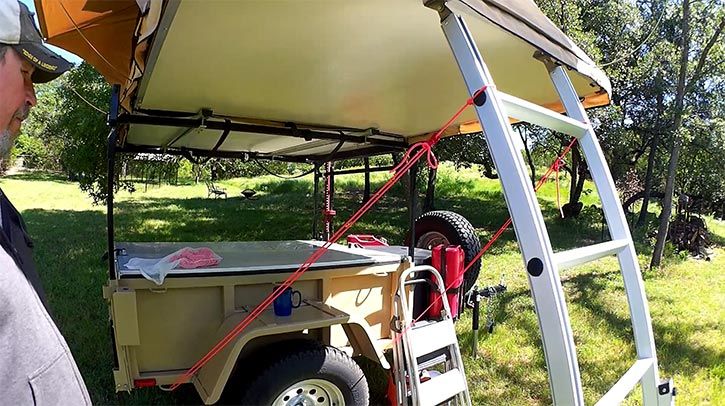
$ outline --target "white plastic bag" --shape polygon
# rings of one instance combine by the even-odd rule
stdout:
[[[212,266],[219,264],[222,258],[210,249],[204,247],[196,249],[189,247],[185,247],[175,252],[160,259],[154,258],[132,258],[124,265],[128,269],[138,269],[145,278],[152,281],[158,285],[162,285],[165,278],[169,271],[179,267],[187,269]]]

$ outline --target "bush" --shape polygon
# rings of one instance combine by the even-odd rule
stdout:
[[[24,167],[36,169],[46,168],[46,163],[48,163],[49,154],[45,144],[40,139],[25,134],[21,134],[16,141],[15,150],[15,156],[23,156],[24,160]]]

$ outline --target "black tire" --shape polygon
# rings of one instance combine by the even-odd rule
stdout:
[[[321,380],[335,386],[342,394],[345,406],[367,406],[369,402],[369,393],[367,380],[361,369],[348,355],[334,347],[326,346],[321,346],[317,348],[309,348],[292,351],[268,365],[246,388],[241,398],[241,405],[272,405],[276,398],[296,383],[311,379]],[[318,392],[313,395],[323,399],[326,395]],[[319,404],[326,404],[323,400]]]
[[[431,211],[423,214],[415,221],[415,245],[420,248],[431,249],[433,245],[437,245],[441,243],[447,243],[453,245],[460,245],[465,253],[465,262],[466,266],[481,250],[481,244],[472,225],[466,218],[455,212],[454,211]],[[481,265],[480,259],[464,274],[464,292],[469,292],[475,284],[479,274]],[[445,241],[441,241],[437,238],[431,240],[431,236],[437,237],[443,237]]]

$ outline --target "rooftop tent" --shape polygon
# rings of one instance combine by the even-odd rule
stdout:
[[[250,152],[269,157],[321,157],[333,152],[350,155],[373,151],[372,147],[401,148],[421,136],[433,132],[468,98],[461,76],[440,27],[438,14],[418,0],[370,0],[351,2],[326,0],[294,1],[250,1],[66,0],[36,0],[42,30],[50,42],[74,52],[95,66],[110,82],[122,84],[122,104],[130,114],[144,118],[130,123],[123,143],[128,146],[225,152]],[[467,22],[500,91],[560,111],[559,98],[550,83],[545,66],[534,55],[543,54],[568,67],[574,87],[588,108],[609,103],[610,84],[604,73],[529,0],[466,0],[450,2],[456,11],[468,14]],[[152,117],[195,117],[203,109],[214,111],[204,127],[181,131],[177,125],[152,125]],[[480,131],[473,111],[468,111],[454,126],[453,133]],[[237,125],[222,141],[220,128],[225,119]],[[313,130],[314,137],[289,136],[300,130]]]

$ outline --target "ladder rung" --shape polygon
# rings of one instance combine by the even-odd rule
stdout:
[[[593,261],[607,256],[616,254],[629,244],[629,239],[620,239],[596,244],[565,251],[555,253],[553,257],[555,262],[560,270],[568,268]]]
[[[597,402],[595,406],[613,405],[621,403],[624,399],[632,390],[635,386],[653,365],[653,359],[649,358],[637,360],[634,364],[601,399]]]
[[[417,328],[410,329],[407,333],[411,348],[409,348],[414,357],[417,358],[431,353],[435,351],[457,343],[457,338],[455,334],[455,329],[450,318],[445,320],[431,323]]]
[[[419,371],[430,368],[437,365],[441,364],[447,361],[450,357],[448,351],[444,349],[431,353],[426,356],[420,358],[424,361],[420,361],[419,358],[418,369]]]
[[[455,368],[420,384],[419,395],[420,404],[423,406],[428,405],[438,405],[444,401],[466,390],[466,386],[463,375],[459,369]]]
[[[554,111],[540,106],[522,99],[512,96],[499,91],[499,96],[505,107],[508,116],[517,119],[570,135],[578,138],[584,135],[588,128],[586,124]]]

